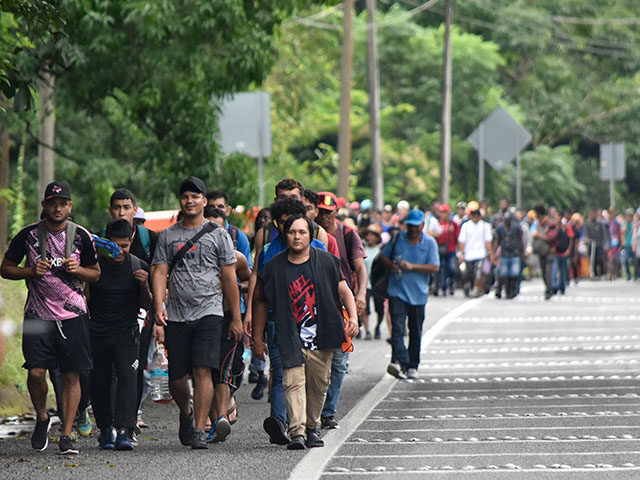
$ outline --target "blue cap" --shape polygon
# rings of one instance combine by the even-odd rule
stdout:
[[[360,209],[364,211],[364,210],[368,210],[373,207],[373,202],[369,199],[364,199],[360,204]]]
[[[405,224],[414,225],[419,225],[424,222],[425,218],[425,216],[424,212],[418,209],[412,209],[408,214],[404,222]]]

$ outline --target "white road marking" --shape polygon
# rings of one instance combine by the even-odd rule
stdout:
[[[312,480],[319,479],[323,474],[324,469],[327,464],[343,444],[368,416],[374,408],[383,398],[387,396],[397,381],[385,373],[380,382],[362,399],[355,406],[340,423],[341,429],[331,430],[324,438],[326,447],[322,448],[311,449],[298,464],[289,477],[290,480]],[[428,345],[447,326],[459,316],[475,307],[480,303],[482,299],[473,299],[466,302],[450,311],[444,316],[422,336],[422,345]]]

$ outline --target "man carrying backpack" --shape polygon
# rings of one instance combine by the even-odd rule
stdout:
[[[158,234],[135,222],[136,215],[142,209],[137,206],[136,197],[129,189],[121,188],[114,191],[110,199],[109,213],[113,220],[123,219],[129,222],[133,229],[132,241],[130,247],[130,253],[150,265],[151,265],[158,240]],[[139,410],[150,388],[149,379],[149,373],[146,368],[152,354],[151,344],[153,325],[153,315],[147,312],[140,335],[140,344],[137,389],[137,400]],[[142,412],[138,410],[138,425],[144,426],[140,416]]]
[[[508,211],[503,213],[502,218],[502,223],[496,227],[497,249],[499,260],[498,273],[501,281],[496,288],[496,297],[501,298],[502,285],[505,285],[505,292],[508,299],[514,298],[517,293],[517,283],[520,273],[521,260],[524,255],[524,244],[522,231],[513,213]]]
[[[119,247],[120,253],[113,258],[100,258],[101,278],[86,289],[90,315],[91,346],[94,362],[91,380],[91,401],[97,425],[101,432],[98,439],[100,450],[132,450],[131,433],[136,424],[137,408],[136,390],[140,332],[137,320],[139,308],[148,309],[152,301],[148,283],[149,267],[147,263],[130,253],[134,228],[126,219],[120,219],[107,224],[105,237]],[[112,367],[116,368],[117,383],[114,406],[112,405]]]
[[[36,414],[36,424],[31,440],[32,448],[37,451],[44,451],[48,444],[48,432],[52,423],[46,408],[47,391],[46,370],[59,368],[63,375],[62,400],[63,420],[59,446],[61,454],[78,454],[78,450],[74,448],[70,436],[81,393],[79,378],[79,372],[92,369],[86,301],[83,292],[82,283],[91,283],[98,280],[100,273],[95,247],[88,231],[69,221],[72,206],[70,189],[66,183],[54,181],[46,187],[42,204],[44,219],[24,228],[13,238],[0,267],[0,274],[3,278],[13,280],[26,280],[28,292],[24,313],[23,340],[24,367],[28,370],[27,384]],[[25,256],[25,267],[18,266]]]

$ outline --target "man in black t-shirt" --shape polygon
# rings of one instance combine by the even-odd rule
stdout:
[[[130,249],[130,253],[150,265],[152,261],[158,239],[158,234],[135,222],[134,217],[139,209],[137,205],[135,195],[129,190],[122,188],[114,191],[110,199],[110,205],[108,210],[113,220],[126,219],[133,228],[133,235]],[[139,409],[149,390],[149,376],[146,367],[151,353],[150,349],[153,326],[152,315],[147,313],[140,335],[140,347],[137,389],[137,403]],[[145,426],[139,417],[139,425]]]
[[[148,264],[130,253],[133,229],[127,220],[122,219],[111,222],[106,229],[105,237],[120,246],[120,253],[115,259],[99,258],[102,274],[100,280],[87,288],[87,292],[90,321],[91,345],[94,363],[91,381],[91,399],[97,425],[100,430],[99,449],[132,450],[133,446],[130,440],[131,431],[136,424],[137,408],[136,391],[139,345],[139,327],[137,321],[139,308],[148,308],[151,302],[148,280]],[[111,405],[112,366],[114,366],[117,379],[115,405]],[[113,426],[118,431],[114,439]]]
[[[340,272],[340,263],[338,258],[320,249],[310,247],[313,225],[307,217],[301,214],[289,217],[284,226],[287,248],[266,264],[257,282],[256,289],[253,335],[256,356],[264,360],[265,347],[263,337],[269,306],[273,311],[276,338],[283,367],[283,384],[291,440],[286,448],[294,450],[324,446],[319,433],[321,412],[329,384],[329,378],[334,350],[344,342],[345,325],[343,320],[341,302],[348,310],[350,318],[346,325],[347,334],[352,337],[358,330],[356,305],[352,293]]]

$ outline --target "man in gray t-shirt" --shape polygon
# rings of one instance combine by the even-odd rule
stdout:
[[[169,267],[182,247],[202,230],[207,222],[202,214],[207,203],[205,183],[197,177],[189,177],[180,184],[180,205],[184,219],[160,233],[154,256],[152,280],[155,310],[154,335],[159,343],[164,343],[167,348],[169,364],[169,385],[171,393],[180,410],[180,422],[179,437],[182,444],[197,449],[207,448],[204,431],[204,426],[212,402],[213,390],[211,370],[219,367],[220,343],[223,330],[223,294],[229,301],[232,313],[232,319],[227,333],[236,341],[242,340],[243,330],[239,306],[239,295],[234,264],[236,259],[232,241],[225,229],[215,226],[213,230],[201,236],[169,272]],[[190,404],[189,374],[194,378],[194,407],[192,412]]]

